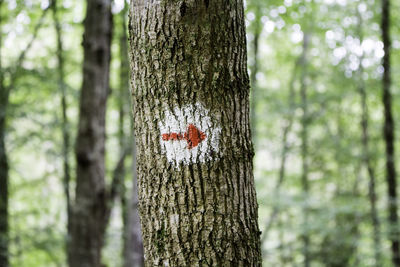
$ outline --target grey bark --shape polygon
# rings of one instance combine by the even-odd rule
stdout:
[[[105,173],[104,159],[105,131],[105,118],[106,104],[109,88],[110,47],[112,26],[111,5],[111,0],[88,0],[86,16],[84,24],[85,31],[83,38],[84,55],[83,72],[83,81],[80,99],[80,110],[78,132],[75,151],[77,163],[77,174],[75,202],[71,210],[70,245],[68,249],[68,261],[70,267],[92,267],[101,266],[101,250],[103,243],[107,212],[107,194],[104,177]]]
[[[256,196],[252,170],[253,147],[251,140],[249,117],[249,82],[246,63],[246,48],[243,5],[243,1],[141,1],[131,2],[130,40],[133,95],[136,141],[138,152],[138,179],[139,205],[145,253],[145,266],[261,266],[261,259]],[[212,126],[220,125],[221,131],[218,150],[214,150],[206,162],[172,165],[167,159],[160,146],[161,135],[158,123],[166,119],[165,110],[199,103],[209,110]]]

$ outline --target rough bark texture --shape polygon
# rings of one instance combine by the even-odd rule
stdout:
[[[381,22],[382,38],[384,46],[384,55],[382,64],[384,69],[382,80],[383,92],[384,118],[385,118],[384,125],[384,136],[386,147],[386,177],[388,189],[389,211],[389,221],[390,225],[389,230],[389,238],[391,242],[392,258],[394,266],[400,266],[400,249],[398,224],[397,201],[397,185],[396,178],[395,159],[394,132],[395,128],[392,111],[391,80],[390,55],[391,50],[390,27],[390,0],[382,0],[382,18]]]
[[[77,172],[77,182],[75,203],[71,211],[71,217],[70,245],[68,251],[68,259],[70,267],[91,267],[100,266],[101,250],[103,244],[105,221],[107,210],[107,200],[104,177],[105,169],[104,163],[105,119],[106,102],[109,90],[109,75],[110,49],[112,22],[111,15],[111,0],[88,0],[86,17],[84,25],[85,31],[83,38],[84,55],[83,80],[80,101],[80,108],[79,127],[76,144]]]
[[[138,151],[138,185],[141,221],[145,254],[145,266],[261,266],[260,235],[257,220],[257,205],[252,170],[253,147],[251,140],[249,117],[249,81],[246,66],[246,52],[243,1],[144,1],[131,2],[130,41],[135,127]],[[204,163],[198,157],[176,164],[169,162],[161,147],[160,123],[166,120],[168,111],[177,115],[175,108],[193,105],[193,110],[181,118],[183,122],[189,120],[186,116],[199,114],[198,102],[208,110],[211,122],[209,126],[214,129],[220,126],[219,147],[211,152]]]

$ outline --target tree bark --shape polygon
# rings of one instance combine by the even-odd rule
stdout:
[[[105,186],[104,146],[105,142],[105,119],[106,103],[109,90],[110,49],[112,24],[111,7],[111,0],[88,0],[86,18],[84,23],[85,31],[83,38],[84,55],[83,72],[83,81],[80,99],[80,107],[79,126],[76,144],[77,174],[75,201],[71,211],[71,229],[69,234],[71,239],[68,251],[68,258],[69,266],[74,267],[78,266],[89,267],[101,266],[101,250],[103,243],[107,211],[107,194]]]
[[[131,62],[136,142],[137,146],[139,207],[145,253],[145,266],[261,266],[261,259],[256,196],[253,177],[252,159],[254,154],[251,139],[249,117],[249,81],[246,63],[246,48],[243,1],[142,1],[132,1],[130,28]]]
[[[359,78],[358,90],[360,94],[361,105],[362,109],[361,122],[362,138],[361,136],[362,148],[362,160],[367,171],[369,179],[368,186],[368,196],[370,204],[370,213],[373,230],[374,254],[375,262],[375,266],[381,266],[381,242],[380,237],[381,233],[380,228],[380,224],[377,207],[376,181],[375,169],[372,162],[370,150],[369,145],[370,140],[369,133],[369,112],[367,102],[367,95],[366,88],[363,76],[364,74],[364,69],[361,63],[365,55],[361,54],[359,62],[360,62],[358,70],[358,80]],[[357,11],[358,23],[358,33],[361,44],[363,40],[362,25],[362,15]]]
[[[397,200],[397,187],[395,163],[395,156],[394,133],[395,128],[392,111],[391,82],[390,54],[391,50],[390,27],[390,0],[382,0],[382,8],[381,23],[382,39],[384,46],[384,54],[382,64],[384,70],[382,79],[384,114],[384,136],[386,148],[386,176],[388,192],[389,225],[389,239],[391,243],[392,259],[394,266],[400,266],[400,249],[398,225]]]

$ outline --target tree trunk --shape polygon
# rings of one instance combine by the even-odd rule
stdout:
[[[370,204],[370,212],[373,231],[374,253],[375,262],[375,266],[381,266],[381,251],[380,228],[380,224],[377,207],[377,197],[375,185],[376,181],[375,169],[372,162],[369,144],[370,139],[369,134],[369,114],[367,102],[367,96],[364,79],[363,77],[364,73],[364,69],[362,64],[359,64],[358,74],[359,82],[358,86],[358,90],[360,94],[362,111],[361,120],[362,140],[362,160],[367,171],[369,179],[368,188],[368,196]],[[358,33],[361,44],[363,40],[362,27],[362,15],[357,11],[358,23]],[[362,61],[365,55],[361,54],[359,62],[363,62]]]
[[[132,144],[132,156],[133,160],[132,169],[132,194],[129,202],[127,214],[127,220],[125,229],[126,241],[124,244],[124,267],[140,267],[144,266],[144,260],[143,245],[140,222],[138,210],[138,201],[137,178],[137,169],[136,158],[137,154],[136,149],[136,144]]]
[[[261,266],[261,260],[256,195],[254,186],[252,160],[254,154],[251,139],[249,117],[249,82],[246,65],[246,48],[243,1],[142,1],[132,1],[130,28],[131,59],[136,142],[137,146],[139,206],[143,236],[146,266]]]
[[[285,119],[286,119],[285,124],[283,128],[282,135],[282,148],[280,156],[280,160],[278,176],[277,182],[274,189],[274,198],[278,198],[280,193],[280,189],[285,179],[286,175],[286,171],[287,159],[290,149],[290,145],[288,139],[289,134],[292,128],[294,117],[294,111],[296,107],[295,100],[295,84],[300,61],[302,60],[300,56],[296,61],[294,66],[292,75],[289,83],[288,106],[289,111]],[[266,224],[261,237],[261,244],[263,244],[266,240],[275,220],[277,219],[280,210],[279,205],[274,206],[270,216]]]
[[[105,223],[105,218],[107,214],[107,197],[104,178],[105,172],[104,160],[105,130],[105,119],[106,103],[109,90],[109,70],[112,21],[111,10],[111,0],[88,0],[86,17],[84,25],[85,31],[83,38],[84,55],[83,72],[83,82],[80,99],[80,109],[79,126],[76,144],[77,172],[77,182],[75,203],[71,211],[71,230],[69,234],[71,239],[68,254],[69,266],[95,267],[100,266],[101,258],[101,249],[103,244]]]
[[[0,266],[9,267],[8,256],[8,189],[8,163],[5,144],[6,126],[6,112],[8,104],[9,96],[9,92],[4,83],[4,72],[2,64],[2,56],[1,52],[2,42],[2,33],[0,30]],[[3,1],[0,1],[0,11],[2,11]],[[0,15],[0,27],[2,23],[3,23]]]
[[[308,156],[308,131],[309,117],[308,106],[307,81],[306,82],[307,74],[307,60],[310,38],[311,38],[310,33],[304,32],[303,46],[303,50],[302,55],[300,61],[300,65],[302,69],[300,80],[300,85],[301,105],[303,113],[301,120],[302,129],[301,134],[301,148],[302,168],[302,172],[301,181],[303,193],[306,201],[304,210],[303,211],[304,219],[303,224],[304,228],[304,232],[302,236],[303,244],[304,267],[310,267],[310,255],[309,251],[310,239],[308,232],[308,217],[309,213],[308,208],[308,201],[307,201],[309,190],[308,167],[309,169]]]
[[[3,71],[0,67],[1,76],[0,85],[1,86],[0,91],[0,266],[8,267],[8,163],[5,144],[6,118],[6,108],[8,104],[8,94],[7,90],[4,86],[3,77]]]
[[[5,138],[6,138],[6,124],[7,110],[9,103],[10,94],[13,89],[16,82],[19,70],[25,58],[26,54],[32,46],[42,25],[45,16],[49,8],[44,9],[42,14],[34,28],[32,36],[30,40],[20,54],[10,72],[10,79],[8,85],[5,84],[4,75],[5,72],[2,65],[2,57],[0,53],[0,266],[9,266],[8,253],[9,238],[8,215],[8,199],[9,169]],[[0,49],[2,45],[2,34],[0,31]],[[2,7],[3,1],[0,1],[0,12]],[[3,23],[0,19],[0,25]]]
[[[138,199],[137,192],[136,147],[133,129],[134,127],[133,118],[131,118],[131,137],[129,144],[125,143],[124,146],[128,145],[131,147],[132,161],[132,188],[131,193],[128,199],[123,195],[121,195],[121,199],[124,212],[123,218],[124,224],[124,240],[123,249],[124,267],[140,267],[144,266],[144,257],[140,223],[138,211]],[[121,60],[120,73],[120,121],[120,129],[122,129],[125,123],[123,119],[125,114],[127,113],[125,107],[128,103],[130,89],[129,86],[129,71],[128,44],[126,18],[128,8],[125,8],[121,13],[122,21],[122,25],[121,29],[123,29],[120,39],[120,56]]]
[[[384,117],[385,118],[384,125],[384,136],[386,147],[386,177],[388,189],[388,197],[389,205],[388,203],[389,217],[389,240],[391,241],[392,259],[394,266],[400,266],[400,251],[398,224],[397,201],[397,187],[395,163],[394,128],[394,124],[392,110],[392,100],[390,88],[391,84],[390,54],[391,50],[390,27],[390,0],[382,0],[382,17],[381,21],[382,39],[384,46],[384,55],[382,63],[384,70],[382,79],[383,93]]]
[[[64,191],[66,199],[67,223],[67,232],[69,232],[70,226],[70,192],[69,188],[70,180],[70,165],[69,160],[70,138],[67,113],[66,87],[65,80],[64,63],[63,48],[61,27],[57,13],[58,9],[57,4],[57,0],[53,0],[52,4],[54,25],[56,33],[57,53],[56,51],[57,56],[58,66],[58,83],[60,94],[60,99],[62,119],[61,124],[61,130],[63,138],[62,150],[63,170],[63,181]]]

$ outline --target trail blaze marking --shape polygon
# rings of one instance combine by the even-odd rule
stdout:
[[[168,161],[178,167],[180,163],[189,164],[199,162],[205,162],[213,159],[219,152],[219,142],[221,130],[217,122],[218,120],[215,116],[211,118],[207,109],[200,103],[192,105],[187,105],[180,108],[176,106],[173,110],[165,109],[163,113],[164,117],[159,123],[161,152],[166,155]]]
[[[164,141],[175,140],[186,140],[188,144],[188,149],[191,149],[195,147],[206,138],[206,134],[200,130],[194,125],[190,123],[187,130],[184,134],[180,133],[166,133],[162,134],[162,138]]]

